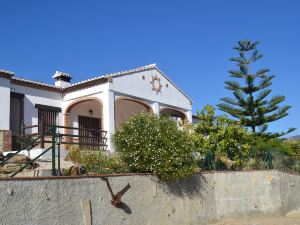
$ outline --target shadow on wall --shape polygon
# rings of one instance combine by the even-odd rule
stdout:
[[[186,178],[170,182],[166,182],[160,181],[159,182],[164,191],[168,192],[178,197],[182,197],[184,195],[190,197],[201,194],[200,193],[200,191],[207,191],[202,188],[208,187],[207,186],[207,181],[204,175],[200,174],[196,174],[192,176],[187,178]]]

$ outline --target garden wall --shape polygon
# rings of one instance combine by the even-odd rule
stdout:
[[[0,220],[2,225],[43,225],[83,225],[87,224],[102,225],[128,224],[133,225],[200,225],[216,221],[223,218],[239,218],[254,215],[258,216],[281,215],[300,207],[300,177],[272,170],[270,171],[235,172],[198,174],[188,179],[167,185],[160,182],[154,177],[149,175],[136,175],[108,177],[112,190],[116,193],[130,183],[131,187],[122,198],[124,209],[115,208],[110,202],[111,196],[105,181],[99,177],[61,178],[52,178],[0,180]],[[89,221],[89,215],[92,215],[92,221]]]

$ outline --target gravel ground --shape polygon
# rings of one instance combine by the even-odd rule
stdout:
[[[271,218],[253,218],[234,220],[224,220],[220,222],[212,224],[210,225],[300,225],[300,217],[296,218],[278,217],[273,217]]]

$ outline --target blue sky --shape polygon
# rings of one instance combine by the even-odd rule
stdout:
[[[52,0],[28,0],[24,1],[10,0],[0,0],[0,68],[13,71],[19,76],[26,78],[49,83],[53,83],[51,77],[56,70],[67,72],[74,76],[74,82],[94,76],[132,68],[147,64],[155,63],[194,100],[194,111],[198,110],[206,104],[216,105],[221,97],[231,96],[230,92],[224,89],[224,81],[229,79],[228,70],[236,68],[228,59],[236,54],[232,48],[238,40],[244,39],[257,40],[261,41],[259,49],[264,56],[259,65],[265,68],[270,68],[272,74],[276,75],[273,84],[273,94],[281,94],[286,96],[286,104],[293,106],[289,116],[270,125],[270,131],[281,131],[291,127],[299,128],[293,135],[300,134],[300,93],[299,89],[300,81],[299,67],[300,61],[300,1],[258,0],[247,1],[235,0],[206,0],[183,1],[169,0],[162,1],[156,0],[101,1],[91,0],[80,1]]]

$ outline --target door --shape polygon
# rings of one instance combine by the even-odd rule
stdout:
[[[11,93],[10,104],[10,129],[12,133],[12,150],[15,150],[20,149],[20,144],[19,139],[21,132],[21,125],[23,121],[23,103],[24,95],[16,93]]]
[[[100,129],[101,131],[101,120],[102,119],[98,118],[83,116],[78,116],[79,130],[79,145],[81,149],[85,148],[90,149],[97,149],[101,148],[100,144],[102,143],[101,134]]]

